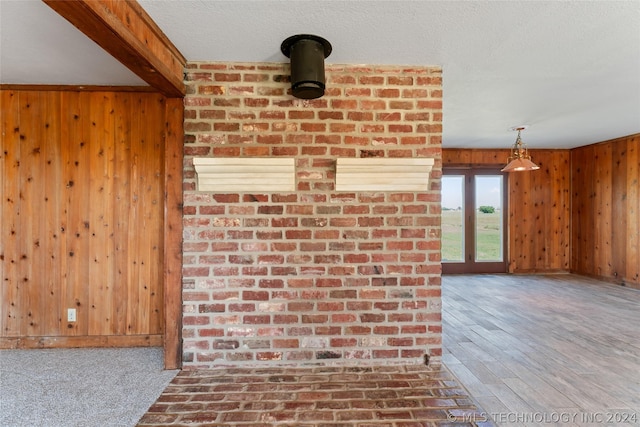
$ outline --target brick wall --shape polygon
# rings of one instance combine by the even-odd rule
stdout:
[[[326,66],[327,90],[324,98],[302,101],[289,95],[289,64],[191,63],[187,65],[185,109],[185,133],[183,331],[184,368],[270,365],[424,363],[425,354],[438,361],[441,354],[440,249],[440,199],[442,106],[441,69],[432,67]],[[296,158],[296,192],[287,193],[225,193],[197,192],[192,157],[259,157],[280,156]],[[428,192],[335,192],[335,160],[339,157],[374,157],[435,157]]]

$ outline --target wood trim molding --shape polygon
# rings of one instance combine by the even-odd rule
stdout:
[[[429,175],[435,161],[431,158],[338,158],[336,164],[336,191],[429,191]]]
[[[31,349],[54,348],[89,348],[134,347],[158,347],[162,345],[162,335],[116,335],[108,336],[102,335],[100,336],[42,336],[20,337],[6,337],[0,338],[0,349]]]
[[[194,158],[193,162],[197,175],[197,185],[198,191],[232,192],[253,191],[295,191],[295,158]]]
[[[0,90],[40,91],[82,92],[117,92],[154,93],[158,92],[155,88],[147,86],[111,86],[89,85],[46,85],[24,84],[0,84]]]
[[[165,369],[179,369],[182,365],[182,348],[181,344],[182,316],[182,213],[183,199],[182,187],[183,157],[183,104],[181,98],[168,98],[166,104],[166,123],[164,147],[165,205],[164,230],[164,289],[164,359]]]
[[[186,61],[182,55],[135,0],[118,1],[98,0],[42,0],[49,6],[81,31],[137,75],[167,97],[183,97],[185,93],[183,78],[184,68]]]

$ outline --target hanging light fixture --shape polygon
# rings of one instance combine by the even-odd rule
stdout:
[[[526,129],[529,126],[524,125],[515,127],[510,130],[517,130],[518,134],[515,143],[511,149],[511,153],[508,159],[508,164],[500,171],[506,172],[531,171],[539,169],[539,166],[532,162],[531,157],[528,153],[526,145],[522,142],[521,135],[521,131]]]
[[[325,80],[324,59],[329,56],[332,50],[331,44],[325,39],[319,36],[307,34],[300,34],[289,37],[281,43],[281,50],[284,55],[290,58],[291,62],[291,78],[292,96],[303,99],[314,99],[323,96],[325,91]]]

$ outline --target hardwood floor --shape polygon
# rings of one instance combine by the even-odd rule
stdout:
[[[529,426],[640,425],[640,291],[574,275],[443,275],[443,362],[499,426]]]

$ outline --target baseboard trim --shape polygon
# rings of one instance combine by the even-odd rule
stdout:
[[[128,335],[126,336],[49,336],[25,337],[4,337],[0,338],[0,349],[32,349],[55,348],[77,348],[92,347],[97,348],[120,347],[161,347],[163,344],[163,335]]]

